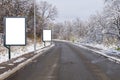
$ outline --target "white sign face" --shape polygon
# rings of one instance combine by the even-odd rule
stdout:
[[[43,30],[43,41],[51,41],[52,37],[51,38],[52,33],[51,35],[51,30]]]
[[[15,18],[11,18],[7,17],[9,18],[5,18],[5,45],[9,45],[7,46],[14,45],[26,45],[26,29],[25,22],[25,18],[21,18],[17,17]]]

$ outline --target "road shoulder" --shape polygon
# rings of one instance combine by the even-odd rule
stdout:
[[[6,62],[1,63],[0,66],[0,80],[4,80],[6,78],[20,69],[29,63],[36,58],[41,55],[45,52],[53,47],[55,45],[52,45],[38,50],[34,53],[35,52],[32,52],[28,54],[23,55],[19,57],[12,59]]]

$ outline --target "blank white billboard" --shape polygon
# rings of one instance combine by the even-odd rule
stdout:
[[[9,18],[5,18],[5,45],[26,45],[26,29],[25,22],[25,18],[21,18],[15,17],[16,18],[11,18],[7,17]]]
[[[52,34],[51,30],[43,30],[43,41],[51,41],[52,37],[50,36],[52,35],[51,32]]]

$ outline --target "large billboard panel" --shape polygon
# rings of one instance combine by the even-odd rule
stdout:
[[[7,46],[11,46],[11,45],[15,46],[20,45],[26,45],[26,26],[25,21],[26,23],[25,18],[19,17],[8,17],[6,18],[5,19],[5,45]]]

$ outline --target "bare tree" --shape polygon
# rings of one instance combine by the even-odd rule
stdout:
[[[40,31],[43,32],[41,30],[45,28],[48,28],[48,23],[54,20],[55,20],[55,18],[57,15],[57,11],[56,7],[51,4],[50,4],[45,1],[41,1],[38,5],[37,3],[38,6],[37,7],[38,11],[36,13],[38,14],[36,15],[38,19],[37,21],[39,22],[36,22],[40,24],[37,26],[37,34],[40,35],[41,35]]]
[[[0,31],[3,32],[4,25],[3,21],[4,17],[18,17],[18,16],[22,17],[26,17],[27,21],[27,28],[32,28],[33,27],[33,20],[32,22],[33,18],[33,12],[32,14],[33,9],[34,9],[32,5],[33,5],[33,0],[0,0],[0,8],[1,12],[0,13]],[[32,27],[30,27],[31,25]],[[34,29],[30,29],[32,30]]]

